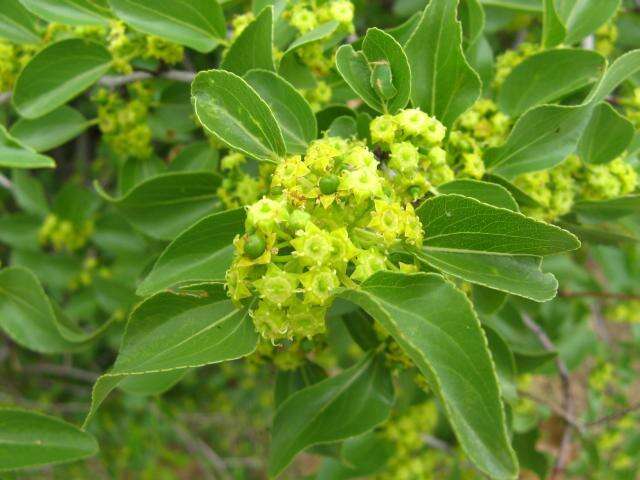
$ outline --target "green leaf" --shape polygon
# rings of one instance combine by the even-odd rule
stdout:
[[[564,43],[571,44],[578,42],[588,35],[592,33],[609,20],[616,12],[620,4],[620,0],[601,0],[597,1],[587,0],[555,0],[555,5],[558,15],[566,26],[567,32]]]
[[[19,44],[36,44],[40,42],[40,37],[36,28],[36,17],[31,14],[18,0],[3,0],[0,10],[0,37]]]
[[[77,427],[60,419],[39,413],[11,407],[0,407],[0,471],[4,471],[53,464],[58,464],[82,459],[96,454],[99,450],[97,442],[92,435],[81,430]]]
[[[16,169],[12,171],[12,177],[13,187],[12,192],[16,202],[24,211],[43,217],[49,213],[49,205],[44,190],[43,184],[26,170]]]
[[[161,394],[167,391],[177,384],[190,370],[188,369],[183,369],[179,370],[175,370],[129,376],[124,378],[118,385],[119,388],[129,394],[142,396],[157,395]]]
[[[100,25],[107,26],[112,16],[107,0],[20,0],[23,5],[32,12],[42,18],[50,22],[56,22],[64,24],[76,26],[93,25]]]
[[[387,100],[397,95],[397,90],[393,84],[393,75],[389,64],[385,62],[381,62],[373,65],[373,67],[370,81],[371,85],[382,100]]]
[[[211,51],[226,37],[226,28],[224,14],[217,0],[173,0],[169,2],[162,0],[109,0],[109,3],[119,18],[134,28],[146,34],[155,35],[204,53]]]
[[[445,252],[460,251],[514,255],[526,255],[543,256],[577,249],[581,244],[574,235],[555,226],[526,217],[519,213],[489,205],[468,197],[453,194],[437,196],[427,200],[415,211],[420,218],[425,234],[423,244],[431,250]]]
[[[503,398],[510,402],[517,400],[517,391],[516,387],[517,379],[516,365],[514,356],[505,340],[496,332],[488,326],[483,325],[483,330],[487,338],[490,351],[494,360]]]
[[[357,477],[361,477],[365,475],[370,475],[383,468],[393,456],[395,452],[395,446],[394,442],[385,436],[385,433],[372,431],[346,440],[343,444],[340,453],[342,459],[346,465],[356,470]]]
[[[307,361],[294,370],[278,370],[276,377],[276,381],[274,389],[274,401],[276,408],[285,400],[295,392],[307,387],[327,378],[327,375],[323,368],[312,362]]]
[[[507,180],[505,178],[495,174],[486,173],[483,177],[485,181],[488,181],[502,186],[509,191],[520,207],[521,206],[526,206],[534,208],[540,207],[540,204],[528,194]]]
[[[464,294],[437,274],[404,274],[379,271],[362,284],[360,290],[347,290],[340,296],[357,304],[370,314],[390,333],[427,379],[431,387],[439,396],[460,444],[471,461],[491,478],[502,479],[515,479],[518,472],[517,461],[509,443],[495,368],[487,348],[487,341],[469,301]]]
[[[485,12],[479,0],[461,0],[459,7],[459,13],[460,19],[463,29],[463,35],[466,45],[471,45],[477,40],[484,30],[485,20]]]
[[[151,271],[138,288],[137,294],[143,296],[149,295],[171,286],[186,282],[224,281],[226,272],[229,267],[233,257],[234,249],[232,242],[235,236],[243,232],[245,215],[244,209],[237,209],[210,215],[202,219],[180,234],[164,251],[158,259]]]
[[[532,12],[540,12],[542,9],[540,0],[481,0],[481,3],[488,6],[497,7],[519,11]]]
[[[47,151],[63,144],[74,138],[84,131],[91,124],[76,110],[67,106],[63,106],[43,116],[36,119],[20,119],[11,127],[10,134],[21,142],[39,152]]]
[[[590,120],[585,129],[578,145],[578,153],[581,159],[586,163],[598,164],[607,163],[623,154],[633,139],[635,132],[633,124],[620,114],[608,103],[602,102],[596,106]]]
[[[607,200],[597,201],[579,201],[573,206],[573,211],[592,222],[605,221],[609,221],[628,216],[640,213],[640,195],[627,195],[629,196],[620,197]]]
[[[32,149],[24,145],[6,131],[5,127],[0,124],[0,167],[15,168],[25,169],[26,168],[55,168],[55,163],[52,158],[37,153]]]
[[[390,373],[385,366],[383,357],[370,353],[354,366],[335,376],[298,391],[286,399],[278,408],[273,421],[271,451],[269,459],[269,474],[276,477],[291,461],[295,455],[309,446],[341,440],[361,434],[371,429],[388,418],[394,397],[393,386]]]
[[[242,357],[249,354],[255,350],[258,338],[249,315],[249,306],[238,309],[227,296],[223,284],[202,284],[197,289],[175,293],[163,292],[151,297],[137,307],[131,314],[117,359],[110,371],[99,378],[93,389],[91,408],[85,421],[86,426],[108,394],[129,375],[141,375],[197,367]]]
[[[337,137],[341,137],[347,139],[352,138],[357,136],[357,126],[356,121],[353,117],[349,116],[342,116],[335,119],[331,124],[325,133],[329,136]]]
[[[49,300],[36,276],[27,269],[20,267],[11,267],[0,270],[0,326],[10,338],[20,345],[31,350],[44,353],[57,353],[77,350],[101,334],[111,325],[106,321],[102,326],[91,332],[85,332],[69,321],[62,313],[59,307]]]
[[[599,82],[592,90],[585,101],[593,104],[601,102],[619,85],[628,78],[640,70],[640,49],[627,52],[619,57],[609,66]]]
[[[484,160],[490,172],[511,178],[524,173],[548,169],[560,163],[570,154],[574,152],[584,128],[589,120],[592,111],[592,107],[588,104],[581,106],[543,105],[527,111],[516,123],[504,145],[487,150]]]
[[[510,192],[504,187],[495,183],[488,182],[469,179],[459,179],[438,186],[438,192],[441,194],[458,194],[463,196],[470,197],[485,203],[514,211],[518,211],[518,205]]]
[[[315,116],[309,104],[299,92],[288,82],[273,72],[262,70],[252,70],[245,75],[245,79],[255,90],[264,101],[270,106],[281,129],[284,139],[287,154],[304,154],[309,143],[317,138],[317,124]]]
[[[276,162],[286,154],[284,139],[273,113],[267,104],[247,82],[233,73],[215,70],[198,73],[192,85],[192,99],[197,117],[205,129],[232,148],[259,160]]]
[[[411,99],[414,105],[439,119],[445,126],[450,127],[459,115],[469,108],[479,97],[481,90],[481,83],[477,74],[469,65],[463,53],[461,27],[456,17],[458,0],[432,0],[425,9],[419,24],[407,43],[405,48],[411,70]]]
[[[405,107],[409,101],[411,86],[411,73],[407,57],[402,47],[393,37],[381,30],[376,28],[368,29],[363,42],[363,51],[369,63],[373,64],[374,66],[382,64],[388,66],[390,73],[390,79],[395,92],[392,96],[382,99],[387,111],[392,114]]]
[[[553,47],[562,43],[566,35],[566,29],[559,16],[556,9],[554,0],[543,0],[543,20],[542,41],[542,45],[545,49]]]
[[[574,92],[599,79],[605,67],[605,59],[595,51],[578,49],[563,48],[544,51],[529,57],[515,67],[506,79],[500,89],[498,100],[501,109],[510,116],[517,117],[532,107],[554,101]]]
[[[255,69],[262,69],[271,71],[275,71],[273,56],[273,7],[269,6],[264,9],[242,32],[235,40],[229,48],[222,61],[220,68],[234,73],[241,76],[250,70]]]
[[[177,155],[172,160],[168,167],[169,171],[217,171],[219,163],[219,152],[206,141],[200,141],[188,145],[181,149]]]
[[[372,71],[367,58],[364,52],[356,52],[351,45],[343,45],[338,50],[336,56],[336,68],[344,80],[363,101],[370,107],[379,112],[384,112],[385,108],[377,93],[370,83]]]
[[[299,37],[290,44],[284,54],[287,55],[299,48],[321,40],[329,38],[335,32],[339,25],[338,21],[330,21],[325,23],[324,23],[312,30]]]
[[[115,206],[132,225],[151,237],[167,240],[171,240],[187,227],[218,208],[216,193],[221,181],[220,176],[214,173],[200,172],[173,172],[155,176],[140,183],[130,190],[123,196],[115,198],[106,193],[98,183],[94,181],[94,186],[100,195]]]
[[[411,251],[419,260],[450,275],[460,278],[469,282],[516,295],[539,302],[545,302],[555,297],[559,283],[552,274],[541,272],[541,257],[497,255],[459,251],[444,251],[434,250],[426,247],[420,250],[416,249]]]
[[[49,45],[36,54],[23,69],[16,82],[12,99],[14,105],[20,115],[29,118],[36,118],[51,112],[83,92],[100,78],[110,67],[112,59],[110,54],[105,47],[92,41],[75,38],[60,41]]]

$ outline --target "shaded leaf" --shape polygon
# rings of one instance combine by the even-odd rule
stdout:
[[[198,73],[192,85],[192,99],[197,117],[205,129],[234,149],[260,160],[276,162],[286,154],[283,136],[272,111],[247,82],[233,73],[215,70]]]
[[[234,249],[232,242],[235,236],[244,232],[245,209],[237,209],[210,215],[202,219],[180,234],[164,251],[158,259],[151,271],[138,288],[137,294],[143,296],[155,293],[165,288],[185,282],[224,281],[226,272],[229,267],[233,257]]]
[[[36,28],[36,17],[31,14],[18,0],[3,0],[0,10],[0,37],[19,44],[32,44],[40,42],[40,37]]]
[[[300,390],[286,399],[277,409],[273,422],[271,450],[269,461],[269,474],[274,476],[281,472],[291,461],[297,453],[312,445],[337,441],[364,433],[385,420],[389,415],[394,395],[390,372],[385,367],[383,358],[370,353],[357,364],[337,375]]]
[[[76,38],[59,41],[49,45],[37,53],[22,70],[16,81],[12,101],[17,111],[23,116],[29,118],[36,118],[51,112],[83,92],[100,78],[110,68],[112,59],[110,54],[105,47],[95,42]]]
[[[242,32],[231,45],[222,61],[220,68],[234,73],[241,76],[250,70],[255,69],[262,69],[271,71],[275,70],[273,58],[273,7],[269,6],[264,9]]]
[[[79,111],[67,106],[63,106],[47,114],[35,119],[21,119],[12,125],[10,133],[21,142],[39,152],[48,151],[69,141],[76,137],[86,129],[90,124]]]
[[[135,186],[124,195],[116,198],[109,195],[95,182],[94,186],[100,195],[115,206],[132,225],[146,234],[155,238],[170,240],[174,238],[184,229],[199,219],[219,208],[216,194],[221,182],[220,176],[214,173],[198,172],[173,172],[155,176],[144,181]]]
[[[459,115],[469,108],[479,97],[481,90],[481,82],[476,72],[469,66],[462,50],[462,38],[461,27],[456,17],[458,0],[432,0],[425,9],[419,24],[408,41],[405,48],[411,70],[411,99],[414,105],[439,119],[445,126],[450,127]]]
[[[46,465],[63,463],[77,460],[94,455],[98,452],[98,444],[92,435],[81,430],[77,427],[60,419],[39,413],[11,407],[0,407],[0,471],[4,471]]]
[[[159,36],[173,42],[187,46],[203,53],[213,50],[226,36],[226,26],[223,12],[217,0],[173,0],[169,2],[162,0],[109,0],[109,3],[119,18],[134,28],[144,33]]]
[[[379,271],[362,284],[360,290],[347,290],[341,296],[357,304],[370,314],[390,333],[427,379],[432,388],[441,399],[450,422],[465,453],[478,468],[494,479],[514,479],[519,469],[508,439],[503,408],[501,403],[496,372],[488,350],[485,336],[466,296],[437,274],[404,274]]]
[[[625,151],[633,139],[635,132],[633,124],[620,114],[608,103],[602,102],[596,106],[590,119],[580,139],[578,146],[578,154],[583,162],[595,164],[607,163],[619,156]]]

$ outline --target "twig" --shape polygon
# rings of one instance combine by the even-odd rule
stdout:
[[[158,77],[161,78],[188,83],[192,81],[195,77],[195,72],[173,70],[166,71],[156,75],[150,72],[142,71],[137,71],[127,75],[117,76],[110,76],[112,75],[103,76],[98,82],[98,84],[109,88],[114,88],[134,82]]]
[[[590,428],[608,424],[610,422],[618,419],[626,415],[635,411],[640,410],[640,402],[633,405],[611,414],[605,416],[601,418],[587,423],[586,426]]]
[[[13,189],[13,185],[12,183],[7,177],[2,174],[0,174],[0,186],[1,186],[11,191]]]
[[[568,418],[575,418],[575,408],[574,401],[571,390],[571,382],[568,369],[561,357],[557,356],[555,362],[560,377],[562,392],[562,408]],[[549,480],[555,480],[559,479],[564,470],[569,458],[573,427],[563,416],[567,425],[564,430],[554,467]],[[554,351],[555,347],[553,343],[541,327],[527,314],[523,313],[522,318],[525,325],[534,333],[545,350]]]
[[[605,299],[611,299],[627,301],[632,300],[636,300],[640,301],[640,295],[628,294],[611,292],[601,291],[570,291],[564,290],[559,292],[559,297],[570,298],[574,298],[589,297]]]
[[[88,371],[69,366],[52,364],[41,363],[39,364],[23,366],[23,371],[29,373],[41,373],[58,376],[90,383],[94,383],[99,376],[98,374]]]
[[[575,428],[582,433],[585,431],[585,425],[578,419],[569,415],[566,411],[556,404],[532,392],[518,389],[517,393],[551,409],[553,412]]]

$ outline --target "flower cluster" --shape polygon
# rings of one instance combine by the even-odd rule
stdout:
[[[264,163],[260,165],[260,174],[258,180],[241,169],[246,162],[246,157],[240,153],[236,152],[232,152],[221,159],[220,168],[224,175],[222,183],[217,192],[217,196],[227,209],[237,208],[254,203],[259,199],[262,194],[266,192],[266,187],[264,179],[269,177],[267,171],[272,169],[272,165]]]
[[[16,45],[0,39],[0,92],[6,92],[11,90],[18,75],[21,70],[28,62],[37,51],[37,46],[33,45]]]
[[[383,471],[374,476],[375,480],[400,480],[431,479],[434,472],[443,459],[432,450],[425,447],[423,435],[432,432],[437,423],[438,413],[435,404],[430,401],[411,406],[405,413],[388,421],[383,427],[383,435],[394,444],[394,454],[390,459]]]
[[[611,321],[621,323],[635,323],[640,324],[640,300],[630,300],[628,301],[619,302],[611,306],[606,309],[606,318]]]
[[[293,28],[303,35],[330,21],[336,21],[339,25],[335,35],[344,36],[354,32],[354,4],[348,0],[332,0],[319,5],[314,1],[293,2],[293,6],[284,12],[283,16]],[[329,73],[333,65],[333,50],[325,51],[325,40],[322,39],[302,46],[296,50],[296,54],[300,61],[318,76],[323,77]]]
[[[570,155],[559,165],[549,170],[529,173],[517,177],[514,183],[537,202],[540,206],[524,208],[526,214],[536,218],[547,220],[553,220],[569,212],[576,200],[605,200],[630,194],[636,189],[638,181],[636,172],[621,156],[606,164],[584,164],[577,155]]]
[[[524,42],[514,49],[507,50],[501,55],[496,58],[495,69],[495,75],[492,84],[494,88],[499,89],[513,69],[521,63],[527,58],[539,52],[541,48],[540,46],[532,43]]]
[[[106,266],[100,266],[99,260],[94,256],[88,256],[83,262],[80,272],[69,282],[69,289],[73,291],[74,290],[91,285],[95,277],[98,276],[104,278],[111,278],[112,273]]]
[[[640,129],[640,87],[636,87],[629,95],[624,96],[620,98],[620,102],[624,107],[624,113],[627,119],[633,123],[636,129]]]
[[[610,56],[613,52],[615,48],[615,44],[619,34],[618,29],[614,21],[609,21],[596,30],[595,35],[595,48],[597,52],[606,57]]]
[[[371,141],[388,157],[387,165],[388,169],[387,174],[398,195],[406,201],[412,201],[422,197],[435,186],[454,179],[454,173],[448,164],[446,151],[442,147],[446,132],[445,127],[436,119],[418,109],[405,109],[394,115],[385,114],[376,118],[370,124]]]
[[[65,250],[71,252],[76,251],[85,246],[88,240],[93,233],[94,226],[92,221],[87,221],[80,225],[76,225],[72,222],[68,220],[62,219],[53,214],[49,214],[46,218],[38,233],[38,240],[43,246],[50,245],[56,251],[61,251]]]
[[[109,30],[106,35],[107,46],[114,59],[113,64],[114,69],[124,74],[130,74],[133,69],[131,65],[132,60],[139,57],[152,59],[161,61],[167,64],[172,65],[180,62],[184,56],[184,51],[183,47],[153,35],[146,35],[130,30],[122,21],[112,21],[109,26]]]
[[[152,132],[148,121],[148,113],[152,98],[152,91],[142,82],[133,82],[126,87],[130,98],[126,100],[116,92],[100,89],[93,98],[98,105],[98,125],[103,135],[103,139],[113,152],[120,157],[129,157],[142,159],[150,157],[153,151],[151,142],[152,138]]]
[[[422,227],[410,203],[404,204],[397,200],[393,187],[381,170],[374,154],[362,143],[333,137],[313,141],[304,156],[291,156],[277,166],[272,178],[269,195],[247,207],[246,233],[234,241],[236,255],[227,276],[229,294],[236,302],[255,295],[260,299],[252,314],[256,328],[263,337],[274,342],[281,339],[311,337],[325,331],[324,316],[339,287],[355,287],[378,270],[398,268],[388,259],[387,250],[401,242],[420,246],[422,239]]]

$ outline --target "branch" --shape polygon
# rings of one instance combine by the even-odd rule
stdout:
[[[13,189],[13,185],[11,181],[5,176],[2,174],[0,174],[0,186],[6,188],[6,189],[11,191]]]
[[[550,480],[555,480],[560,479],[562,474],[569,459],[570,448],[573,428],[572,423],[568,422],[565,417],[575,419],[575,405],[571,390],[571,382],[568,369],[566,365],[558,354],[555,362],[560,377],[562,392],[562,409],[566,414],[563,418],[567,424],[564,430],[560,445],[558,451],[556,461],[551,475]],[[551,351],[555,351],[555,347],[553,343],[541,327],[526,313],[522,313],[522,319],[526,326],[534,333],[545,350]]]
[[[12,96],[12,92],[10,91],[6,92],[1,92],[0,95],[0,105],[5,103],[9,101],[10,100]]]
[[[608,415],[596,420],[587,423],[586,426],[590,428],[605,425],[614,420],[616,420],[626,415],[635,411],[640,410],[640,402],[635,404],[621,410]]]
[[[80,369],[70,366],[52,364],[40,363],[41,364],[27,365],[22,368],[23,371],[29,373],[42,373],[82,381],[89,383],[93,383],[98,379],[99,375],[96,373]]]
[[[170,70],[156,74],[144,71],[137,71],[127,75],[118,76],[108,75],[102,77],[98,82],[99,85],[110,88],[114,88],[138,81],[154,78],[165,78],[171,80],[189,83],[195,78],[195,73],[189,71]]]

